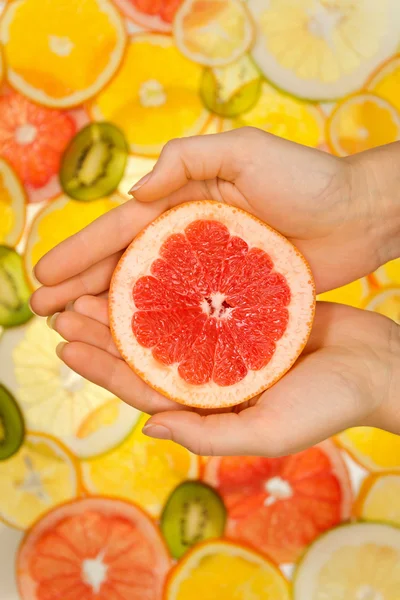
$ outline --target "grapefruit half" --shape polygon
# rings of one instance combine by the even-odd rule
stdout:
[[[180,403],[196,407],[221,408],[235,405],[253,397],[275,383],[293,364],[306,344],[312,324],[315,306],[315,289],[310,269],[302,255],[288,240],[258,219],[242,210],[218,202],[204,201],[184,204],[165,212],[138,235],[128,248],[117,266],[111,282],[109,299],[111,331],[121,355],[134,371],[156,390]]]

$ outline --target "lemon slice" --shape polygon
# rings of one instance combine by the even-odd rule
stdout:
[[[0,40],[3,45],[8,79],[12,86],[35,102],[54,107],[65,107],[79,104],[96,94],[109,80],[114,74],[122,59],[126,41],[126,36],[122,18],[110,0],[68,0],[68,4],[51,0],[20,0],[6,5],[0,28]],[[36,24],[34,35],[26,35],[31,31],[32,23]]]
[[[204,107],[199,95],[199,89],[202,70],[200,66],[195,64],[179,53],[170,36],[155,34],[139,34],[131,37],[122,67],[112,81],[97,97],[89,109],[96,120],[111,121],[124,132],[132,152],[148,156],[157,156],[166,142],[173,138],[197,134],[203,130],[209,118],[209,113]]]
[[[9,459],[0,463],[0,516],[7,523],[19,529],[25,529],[29,527],[41,516],[54,506],[74,498],[78,495],[80,480],[78,464],[66,448],[50,436],[33,433],[27,435],[23,445],[17,453]]]
[[[369,290],[367,282],[365,278],[363,278],[341,287],[318,295],[318,300],[323,301],[345,304],[357,308],[361,306],[367,295]]]
[[[82,463],[84,486],[88,492],[98,494],[105,494],[125,499],[136,503],[154,516],[159,516],[166,500],[175,487],[184,480],[197,478],[199,471],[199,463],[198,458],[182,447],[170,441],[152,439],[144,435],[141,431],[148,418],[143,415],[132,432],[125,441],[112,451],[97,458],[87,460]]]
[[[336,106],[328,121],[327,133],[328,143],[333,153],[339,156],[345,156],[393,142],[400,138],[400,115],[394,107],[385,100],[371,93],[362,93],[352,96]]]
[[[364,467],[372,471],[379,471],[400,470],[400,437],[391,433],[378,429],[370,427],[359,427],[349,429],[339,434],[336,438],[340,445],[360,464]]]
[[[11,167],[2,159],[0,159],[0,244],[5,244],[11,246],[15,246],[21,237],[24,229],[26,208],[25,205],[26,200],[25,193],[21,184]]]
[[[247,4],[257,25],[258,33],[253,50],[253,56],[266,77],[279,87],[296,96],[317,100],[325,100],[339,98],[360,88],[373,69],[396,51],[400,33],[400,25],[397,0],[380,0],[378,11],[375,4],[368,0],[353,2],[346,0],[326,1],[322,0],[249,0]]]
[[[388,287],[383,289],[369,297],[365,304],[365,308],[388,317],[400,325],[400,287]]]
[[[400,112],[400,55],[397,55],[379,67],[371,77],[366,86],[366,89],[386,100]]]
[[[191,60],[207,66],[224,66],[235,61],[247,51],[254,39],[254,28],[245,3],[240,0],[185,0],[176,13],[173,25],[173,32],[177,46],[182,53]]]
[[[334,598],[350,600],[398,600],[400,585],[400,528],[382,524],[362,523],[355,523],[332,530],[318,539],[310,548],[298,566],[294,576],[293,600],[330,600]]]
[[[290,596],[288,583],[275,565],[270,562],[263,556],[245,547],[221,540],[198,545],[184,557],[171,573],[167,583],[165,600],[223,600],[250,600],[250,598],[268,600],[289,600]]]
[[[400,473],[389,473],[385,474],[373,474],[367,477],[364,481],[354,508],[355,515],[359,518],[368,521],[385,521],[400,526],[400,505],[399,501],[400,495]]]
[[[400,259],[396,259],[387,263],[379,268],[375,273],[375,277],[378,279],[379,283],[385,286],[389,286],[393,284],[400,285]]]

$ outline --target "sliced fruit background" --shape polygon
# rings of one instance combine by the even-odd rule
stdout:
[[[400,3],[393,0],[359,0],[57,0],[0,0],[0,600],[214,600],[329,600],[342,598],[398,600],[400,585],[400,440],[394,435],[372,428],[349,429],[322,446],[324,450],[271,461],[256,457],[197,457],[169,442],[150,440],[140,432],[147,417],[65,368],[53,351],[60,338],[28,310],[27,299],[37,284],[31,272],[34,265],[50,248],[128,198],[131,185],[152,169],[165,143],[176,137],[220,132],[251,125],[278,136],[342,156],[400,139]],[[360,280],[322,295],[321,299],[375,311],[400,323],[400,260],[395,260]]]

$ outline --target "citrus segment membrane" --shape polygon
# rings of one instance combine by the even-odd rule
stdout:
[[[235,404],[269,386],[289,368],[307,341],[314,310],[314,289],[308,267],[302,257],[287,240],[250,215],[232,207],[212,202],[200,202],[183,205],[164,214],[135,239],[119,263],[111,283],[110,302],[111,327],[119,349],[127,362],[152,385],[179,401],[196,406]]]

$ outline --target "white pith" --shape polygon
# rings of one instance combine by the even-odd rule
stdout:
[[[314,310],[314,289],[309,271],[303,259],[291,244],[281,236],[250,215],[227,205],[214,202],[197,202],[183,205],[158,219],[133,241],[122,258],[114,274],[109,296],[111,324],[120,352],[131,367],[152,385],[171,398],[193,406],[230,406],[252,397],[270,385],[291,366],[307,339]],[[232,235],[240,236],[251,247],[259,248],[268,253],[274,264],[274,269],[285,277],[291,290],[292,299],[288,307],[289,321],[285,333],[277,343],[275,353],[267,366],[258,371],[249,371],[241,381],[231,386],[222,387],[212,382],[199,386],[188,384],[177,374],[178,365],[164,366],[153,358],[151,349],[144,348],[137,341],[132,331],[131,322],[136,309],[132,296],[133,287],[138,278],[149,274],[152,263],[158,256],[161,245],[171,234],[181,232],[192,222],[199,219],[217,220],[226,225]]]

